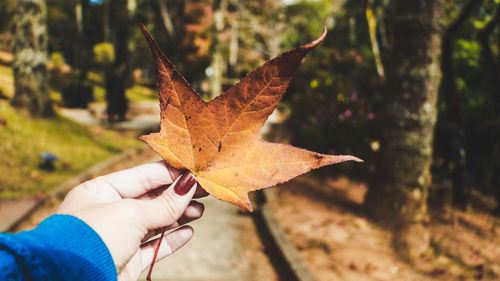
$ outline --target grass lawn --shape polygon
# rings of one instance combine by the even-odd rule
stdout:
[[[85,127],[59,116],[47,120],[41,119],[32,119],[17,112],[10,106],[8,100],[0,100],[0,119],[6,120],[6,126],[0,125],[0,199],[14,198],[36,193],[47,191],[89,167],[129,148],[137,147],[140,143],[134,134],[120,133],[96,127]],[[0,65],[0,89],[5,97],[12,98],[14,94],[12,71],[10,67]],[[50,172],[42,170],[38,167],[41,161],[39,157],[41,152],[49,152],[59,158],[55,166],[55,171]],[[138,95],[136,88],[133,96],[147,96],[151,93]],[[51,96],[57,96],[57,93],[51,93]]]
[[[48,120],[27,118],[17,113],[6,100],[0,100],[0,118],[5,119],[8,125],[0,128],[0,199],[14,198],[39,192],[45,192],[96,163],[130,148],[137,147],[140,143],[134,135],[125,135],[97,127],[89,128],[75,123],[60,116]],[[51,172],[41,170],[38,166],[41,161],[38,155],[42,152],[50,152],[58,157],[55,170]]]
[[[9,67],[4,65],[0,65],[0,92],[5,96],[11,99],[14,95],[14,86],[13,73],[12,68]]]

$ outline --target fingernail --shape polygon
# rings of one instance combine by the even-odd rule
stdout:
[[[196,182],[196,180],[193,175],[189,172],[185,172],[180,178],[177,182],[174,188],[175,193],[182,196],[189,192],[189,191],[193,186]]]

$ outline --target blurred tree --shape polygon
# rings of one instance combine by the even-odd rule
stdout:
[[[105,40],[110,41],[114,47],[114,61],[105,69],[105,83],[107,107],[107,115],[109,121],[124,121],[127,108],[127,102],[125,94],[126,84],[130,80],[130,71],[128,62],[129,56],[129,41],[131,37],[130,28],[133,26],[126,0],[108,0],[103,3],[106,5],[106,12],[105,31],[107,28],[109,33],[105,32]]]
[[[278,55],[281,50],[282,36],[285,29],[283,4],[276,0],[261,0],[247,1],[225,0],[217,0],[212,2],[212,9],[214,14],[210,37],[211,37],[211,64],[209,70],[210,77],[211,98],[213,98],[238,81],[248,72],[262,63],[266,60]]]
[[[0,1],[0,33],[5,31],[9,28],[13,15],[14,9],[16,4],[14,0],[2,0],[4,1]]]
[[[488,196],[497,195],[497,202],[500,202],[500,194],[498,187],[500,183],[500,131],[498,117],[500,82],[498,69],[498,35],[500,31],[498,11],[499,0],[476,1],[472,0],[453,0],[446,2],[446,13],[444,19],[447,27],[442,41],[442,69],[443,75],[438,102],[439,115],[435,131],[435,148],[433,168],[433,181],[436,191],[450,189],[444,193],[449,195],[444,197],[452,199],[455,206],[480,208],[485,211],[491,211],[496,204]],[[447,199],[445,203],[452,201]]]
[[[414,261],[428,250],[430,236],[424,225],[427,212],[426,200],[431,177],[429,169],[432,157],[433,132],[436,119],[436,102],[440,76],[439,63],[441,40],[440,23],[443,13],[443,0],[391,0],[385,10],[388,45],[382,53],[386,74],[386,94],[384,98],[384,114],[383,119],[384,135],[380,145],[379,159],[373,179],[365,198],[365,204],[369,211],[375,218],[390,223],[394,228],[393,242],[396,249],[404,259]]]
[[[139,20],[139,22],[150,22],[148,28],[154,35],[164,52],[191,84],[196,89],[201,93],[206,93],[206,91],[201,89],[201,85],[204,78],[205,70],[210,63],[210,53],[209,48],[211,40],[210,33],[210,28],[212,21],[213,14],[212,9],[212,1],[208,0],[175,1],[173,0],[151,0],[146,2],[150,4],[151,16]],[[141,33],[136,33],[139,39],[138,46],[145,51],[149,58],[149,49]]]
[[[495,11],[493,15],[478,32],[478,40],[481,46],[481,65],[483,65],[486,79],[487,91],[493,106],[492,121],[486,126],[487,134],[492,140],[489,147],[491,152],[487,166],[490,171],[488,176],[490,183],[496,191],[495,191],[497,206],[493,213],[500,216],[500,163],[499,159],[500,155],[500,55],[498,52],[500,48],[500,41],[498,38],[498,33],[500,29],[500,1],[495,0]],[[498,39],[492,47],[491,37]],[[495,30],[497,35],[495,36]]]
[[[282,34],[284,48],[288,49],[312,40],[321,33],[326,23],[328,30],[328,35],[323,43],[307,55],[305,61],[298,70],[297,78],[293,79],[280,107],[290,114],[287,123],[288,131],[294,144],[316,151],[334,154],[353,154],[366,160],[365,165],[342,165],[332,168],[324,168],[317,172],[330,175],[337,174],[346,174],[360,180],[375,168],[373,158],[378,152],[378,146],[382,129],[375,127],[379,123],[378,110],[383,100],[381,85],[382,79],[378,76],[367,26],[365,13],[366,1],[360,0],[350,0],[348,1],[328,1],[300,2],[286,6],[284,14],[287,28]]]
[[[93,89],[87,80],[87,75],[90,70],[92,61],[91,56],[91,38],[89,26],[91,26],[90,17],[90,5],[88,0],[78,0],[72,3],[75,22],[73,25],[67,24],[74,29],[69,29],[68,31],[72,30],[71,34],[65,34],[64,38],[72,38],[72,44],[68,49],[71,54],[73,71],[70,79],[67,78],[66,84],[62,89],[62,98],[64,106],[69,107],[74,107],[87,108],[89,102],[93,100]]]
[[[186,33],[186,26],[187,22],[186,13],[186,1],[158,0],[153,0],[152,5],[155,18],[154,23],[159,25],[159,31],[164,34],[159,38],[164,38],[172,44],[169,47],[169,53],[177,60],[182,60],[178,63],[184,64],[186,59],[182,57],[183,49],[182,51],[184,37]],[[175,42],[175,44],[171,43]]]
[[[445,114],[447,118],[440,118],[439,122],[444,122],[443,129],[447,131],[445,141],[448,145],[446,161],[443,163],[445,167],[451,170],[452,188],[452,198],[454,205],[461,208],[465,208],[468,197],[468,185],[466,182],[466,161],[465,134],[462,114],[460,108],[461,100],[456,80],[453,56],[456,36],[459,29],[463,26],[483,0],[469,0],[463,7],[458,15],[445,29],[442,39],[442,49],[441,70],[442,74],[441,89],[441,93],[446,104]]]
[[[50,117],[53,113],[52,104],[49,95],[48,88],[47,65],[48,58],[47,53],[47,42],[45,4],[44,0],[18,0],[15,10],[12,27],[13,39],[13,49],[14,59],[12,64],[14,76],[15,91],[15,95],[12,101],[12,105],[17,107],[27,109],[32,116]]]
[[[85,83],[89,69],[90,71],[91,63],[91,49],[92,47],[89,27],[91,26],[90,17],[90,5],[88,0],[79,0],[76,4],[75,10],[77,25],[77,37],[76,41],[74,45],[75,59],[74,65],[79,71],[77,86],[83,89],[88,87]]]
[[[286,22],[285,17],[286,7],[280,1],[272,0],[260,0],[244,2],[233,0],[230,2],[236,9],[236,13],[230,16],[233,23],[236,15],[241,26],[241,30],[242,36],[241,40],[243,41],[242,48],[257,48],[260,53],[260,59],[268,60],[276,56],[281,52],[283,43],[284,36],[290,29]]]
[[[222,79],[225,71],[226,65],[224,62],[223,45],[222,39],[225,23],[224,19],[226,15],[227,9],[227,0],[214,0],[213,3],[214,18],[213,16],[214,25],[213,23],[214,34],[212,42],[212,58],[211,62],[210,89],[210,98],[212,99],[221,94],[222,92]]]

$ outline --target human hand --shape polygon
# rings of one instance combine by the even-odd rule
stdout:
[[[82,220],[97,232],[106,245],[110,252],[117,269],[119,280],[137,280],[140,275],[152,262],[156,246],[159,242],[158,238],[152,241],[146,241],[165,229],[171,230],[200,217],[204,210],[203,204],[190,200],[194,197],[200,197],[208,195],[201,187],[195,188],[197,184],[193,175],[187,171],[181,177],[179,171],[169,166],[163,160],[120,171],[85,182],[70,191],[56,213],[72,215]],[[190,240],[193,235],[193,229],[189,226],[183,226],[165,235],[158,252],[157,261],[171,254]]]

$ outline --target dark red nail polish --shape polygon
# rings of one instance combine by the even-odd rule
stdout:
[[[189,172],[185,172],[180,178],[177,182],[174,188],[175,193],[182,196],[189,192],[190,189],[192,188],[196,181],[195,177]]]

